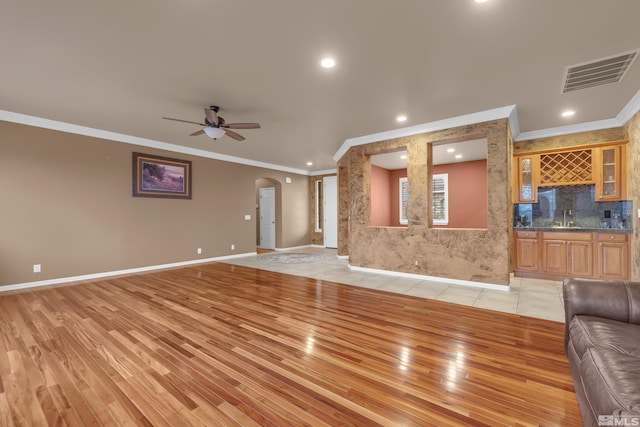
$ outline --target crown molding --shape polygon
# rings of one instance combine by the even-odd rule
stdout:
[[[332,158],[337,162],[352,146],[362,145],[397,138],[409,136],[474,124],[505,118],[509,119],[510,126],[513,134],[519,133],[519,127],[516,106],[512,105],[484,111],[412,126],[349,139],[345,140],[342,145]]]
[[[624,126],[640,109],[640,89],[631,99],[620,112],[616,117],[617,120],[622,123],[621,126]]]
[[[310,176],[314,176],[327,175],[337,174],[337,169],[326,169],[328,170],[323,170],[311,172],[310,175]]]
[[[207,158],[262,168],[309,176],[311,172],[304,170],[232,156],[222,154],[149,139],[88,127],[7,111],[0,109],[0,120],[42,128],[70,133],[114,141],[139,146],[159,149],[184,154]]]
[[[516,106],[512,105],[403,128],[347,139],[333,156],[333,160],[337,162],[351,147],[390,139],[404,137],[499,119],[507,118],[515,141],[521,141],[624,126],[640,109],[640,91],[638,91],[618,114],[615,118],[520,133],[518,116]],[[308,176],[335,174],[337,169],[311,171],[237,157],[134,136],[21,114],[0,109],[0,120],[32,126],[136,145],[245,165],[291,173]]]
[[[596,121],[589,122],[546,129],[521,133],[514,138],[515,141],[524,141],[528,140],[558,136],[583,132],[599,130],[622,126],[624,124],[619,124],[618,119],[605,119]]]
[[[515,141],[522,141],[570,134],[584,132],[600,130],[624,126],[640,109],[640,92],[639,90],[614,118],[588,122],[540,130],[536,131],[524,132],[514,137]]]

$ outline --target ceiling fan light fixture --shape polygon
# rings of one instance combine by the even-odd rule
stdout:
[[[207,127],[203,129],[207,136],[213,139],[217,139],[221,137],[225,134],[225,130],[217,127]]]

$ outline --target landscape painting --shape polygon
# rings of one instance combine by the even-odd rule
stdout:
[[[147,197],[170,198],[191,199],[191,161],[182,160],[144,154],[133,152],[133,197]]]

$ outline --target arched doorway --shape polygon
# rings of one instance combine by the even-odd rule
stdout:
[[[281,226],[281,183],[275,179],[271,178],[258,178],[256,182],[256,247],[265,250],[274,250],[281,246],[282,227]]]

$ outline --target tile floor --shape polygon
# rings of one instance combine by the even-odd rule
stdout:
[[[252,255],[226,260],[224,262],[341,283],[449,302],[550,320],[564,323],[564,317],[561,282],[517,277],[512,277],[509,291],[496,290],[409,278],[401,278],[388,275],[355,271],[351,271],[348,266],[348,260],[337,258],[335,250],[312,247],[284,251],[284,252],[313,253],[329,255],[317,261],[289,264],[262,261],[261,255]]]

